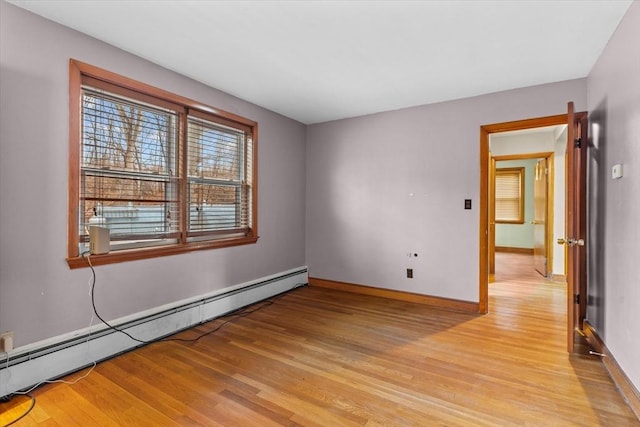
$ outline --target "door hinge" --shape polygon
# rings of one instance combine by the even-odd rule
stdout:
[[[574,296],[574,300],[575,304],[580,304],[580,294],[575,294]]]
[[[581,138],[575,138],[574,141],[574,148],[581,148],[581,142],[582,142]]]

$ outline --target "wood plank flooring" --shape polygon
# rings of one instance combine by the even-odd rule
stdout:
[[[300,288],[284,295],[245,317],[239,317],[196,343],[167,342],[150,345],[99,364],[89,376],[73,385],[59,384],[45,385],[33,392],[37,405],[17,426],[379,426],[596,426],[636,426],[640,425],[615,388],[597,357],[565,353],[565,285],[526,275],[503,280],[511,262],[503,258],[506,268],[497,267],[496,281],[490,285],[490,314],[482,316],[449,312],[415,304],[313,287]],[[10,403],[0,403],[0,425],[29,407],[27,397],[15,397]],[[179,334],[183,338],[194,337],[220,324],[221,319]]]

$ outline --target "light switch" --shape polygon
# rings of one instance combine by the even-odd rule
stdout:
[[[622,170],[622,166],[621,164],[617,164],[612,166],[612,179],[617,179],[622,178],[623,174]]]

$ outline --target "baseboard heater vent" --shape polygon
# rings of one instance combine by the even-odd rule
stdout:
[[[142,345],[123,334],[109,329],[103,324],[98,324],[91,328],[78,331],[28,346],[28,348],[18,348],[8,354],[6,359],[0,361],[0,398],[29,387],[42,381],[57,378],[91,365],[95,361],[101,361],[136,348]],[[308,283],[308,271],[306,266],[225,289],[206,295],[150,310],[110,322],[114,326],[129,333],[139,339],[147,341],[159,340],[163,338],[255,303],[272,297]]]

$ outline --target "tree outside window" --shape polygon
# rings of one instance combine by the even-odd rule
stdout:
[[[199,103],[73,60],[70,67],[71,120],[70,137],[69,266],[82,266],[81,256],[88,248],[90,227],[95,226],[109,228],[111,253],[92,258],[96,264],[166,255],[190,251],[257,242],[256,169],[255,151],[257,124],[241,117],[205,106]]]

